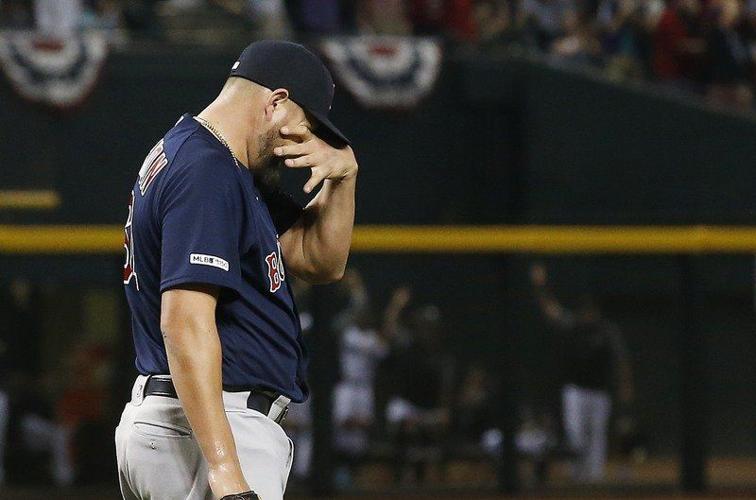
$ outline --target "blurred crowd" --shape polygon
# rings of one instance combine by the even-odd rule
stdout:
[[[438,306],[422,302],[408,285],[397,286],[383,302],[373,295],[360,272],[352,267],[331,291],[328,299],[334,306],[314,338],[314,288],[301,281],[293,282],[304,336],[311,348],[326,345],[330,352],[318,354],[337,360],[338,373],[331,390],[332,441],[336,459],[334,481],[340,489],[359,488],[362,466],[382,466],[399,486],[426,485],[446,477],[450,464],[467,463],[472,469],[461,480],[479,483],[481,470],[493,471],[508,457],[528,466],[525,481],[536,485],[551,480],[551,464],[567,461],[576,483],[603,481],[611,443],[622,463],[628,464],[643,446],[630,411],[634,397],[632,369],[621,329],[606,318],[592,297],[584,297],[570,307],[562,303],[552,289],[546,267],[536,263],[530,270],[530,297],[553,342],[549,343],[558,360],[558,394],[548,395],[548,404],[506,394],[501,366],[463,357],[450,348],[449,320]],[[130,341],[128,334],[108,341],[83,334],[72,340],[61,332],[68,327],[38,314],[60,295],[60,289],[45,289],[18,278],[1,291],[0,309],[0,489],[4,480],[13,484],[54,484],[61,487],[111,481],[113,468],[112,429],[133,376],[132,360],[112,355]],[[317,395],[301,405],[293,405],[284,424],[296,447],[292,481],[306,481],[313,473],[313,405]],[[325,380],[320,372],[311,375],[312,385]],[[612,433],[610,421],[619,426]]]
[[[50,363],[43,354],[50,339],[46,339],[44,321],[39,312],[44,309],[43,292],[25,279],[15,279],[0,294],[0,491],[4,483],[27,484],[52,484],[63,487],[106,480],[111,477],[114,460],[109,447],[102,445],[112,440],[112,425],[109,419],[110,394],[112,390],[112,349],[105,343],[92,339],[80,339],[58,352],[49,353],[55,362]]]
[[[335,481],[340,488],[354,487],[361,465],[380,463],[389,465],[397,486],[428,484],[429,479],[443,477],[448,465],[460,460],[495,466],[506,456],[505,446],[512,447],[520,461],[529,465],[527,481],[537,485],[549,479],[549,465],[558,459],[570,462],[573,481],[590,483],[604,480],[611,436],[616,436],[620,455],[627,458],[641,446],[629,409],[634,397],[632,370],[620,328],[605,318],[596,303],[588,296],[572,309],[563,305],[551,291],[545,266],[535,264],[531,271],[532,297],[545,323],[554,333],[554,344],[559,352],[561,399],[557,412],[526,401],[504,401],[500,369],[478,361],[461,359],[449,348],[447,322],[438,306],[418,302],[409,286],[400,286],[392,291],[381,313],[376,312],[376,303],[358,270],[349,268],[338,288],[344,306],[331,322],[329,330],[336,338],[339,375],[332,392],[333,443],[337,459]],[[311,402],[294,406],[285,425],[297,448],[292,472],[294,480],[308,478],[311,472],[312,430]],[[309,309],[310,287],[297,282],[296,291],[305,335],[309,335],[312,319]],[[503,412],[516,411],[515,424],[509,428]],[[617,434],[610,433],[610,419],[624,428]]]
[[[316,0],[33,0],[0,0],[0,26],[13,27],[39,25],[48,33],[64,33],[81,28],[121,29],[133,36],[161,37],[164,31],[159,13],[177,18],[198,11],[222,12],[264,37],[275,37],[344,34],[434,35],[454,43],[490,50],[512,45],[549,54],[559,61],[602,68],[614,79],[651,79],[671,87],[701,94],[712,102],[746,109],[753,104],[753,89],[756,82],[756,0]],[[216,17],[199,16],[220,31],[225,29]]]

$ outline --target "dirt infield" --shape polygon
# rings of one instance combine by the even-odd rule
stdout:
[[[680,493],[658,494],[639,493],[591,494],[586,492],[525,494],[514,496],[507,496],[443,493],[445,494],[411,494],[407,493],[395,494],[344,496],[336,497],[340,500],[425,500],[448,499],[493,500],[528,499],[588,498],[593,499],[630,499],[659,500],[676,499],[680,500],[695,499],[756,499],[756,492],[719,491],[701,495],[688,495]],[[45,500],[52,498],[63,500],[120,500],[117,490],[86,489],[62,491],[31,491],[27,490],[17,491],[0,490],[0,498],[7,500]],[[287,500],[313,500],[318,497],[308,496],[287,496]]]
[[[607,473],[607,482],[601,485],[582,487],[570,483],[567,470],[564,464],[556,464],[550,474],[547,486],[536,488],[523,484],[523,492],[514,496],[499,495],[494,491],[495,477],[492,470],[486,467],[473,467],[463,464],[453,464],[445,469],[445,474],[435,471],[427,484],[432,490],[422,490],[416,486],[412,488],[385,490],[391,483],[389,471],[378,468],[365,468],[357,482],[362,489],[367,491],[358,495],[353,494],[322,498],[336,498],[340,500],[480,500],[586,498],[593,499],[641,499],[645,500],[664,499],[756,499],[756,458],[715,458],[710,460],[707,469],[710,487],[708,493],[691,495],[680,492],[676,488],[678,465],[674,459],[651,459],[642,464],[635,464],[629,474],[616,463],[610,463]],[[103,486],[63,490],[46,487],[39,488],[27,487],[0,489],[0,500],[41,500],[51,498],[66,500],[119,500],[120,496],[114,482],[113,487]],[[311,500],[315,498],[292,484],[285,500]],[[520,469],[520,475],[527,483],[528,471],[526,467]]]

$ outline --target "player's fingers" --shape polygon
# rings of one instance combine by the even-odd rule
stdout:
[[[281,146],[274,148],[274,154],[279,157],[286,156],[296,156],[308,154],[312,152],[312,146],[311,141],[307,141],[307,142]]]
[[[303,189],[305,193],[311,193],[313,189],[322,182],[324,178],[324,174],[319,171],[321,169],[313,169],[311,177],[305,185]]]
[[[298,139],[302,141],[309,139],[311,135],[311,131],[306,127],[302,125],[295,126],[285,126],[280,129],[281,134],[291,139]]]
[[[317,164],[316,161],[315,155],[311,154],[307,154],[309,155],[299,156],[295,158],[288,158],[284,160],[284,163],[287,167],[294,168],[311,167]]]

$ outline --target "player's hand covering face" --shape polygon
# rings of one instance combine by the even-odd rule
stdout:
[[[350,146],[335,147],[318,137],[307,127],[303,125],[296,126],[285,126],[280,129],[281,136],[296,143],[274,147],[274,156],[281,158],[285,158],[284,165],[290,168],[311,168],[312,175],[304,187],[304,192],[309,193],[326,178],[338,181],[356,176],[358,166],[353,152]]]

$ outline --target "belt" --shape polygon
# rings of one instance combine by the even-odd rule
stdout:
[[[257,411],[266,416],[278,424],[283,422],[288,412],[288,408],[289,398],[272,391],[254,389],[250,391],[247,401],[247,408]],[[148,396],[152,395],[173,398],[177,399],[178,397],[175,387],[171,379],[163,376],[158,377],[150,376],[147,380],[144,386],[144,396]]]

